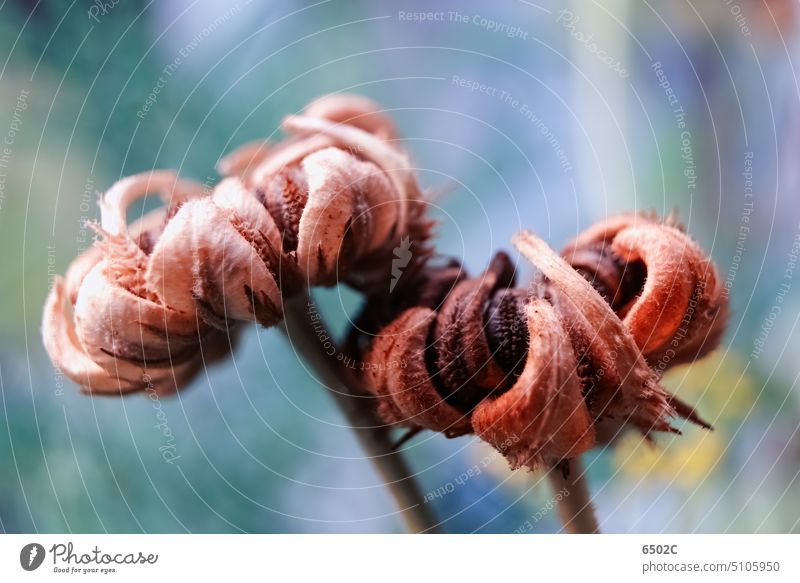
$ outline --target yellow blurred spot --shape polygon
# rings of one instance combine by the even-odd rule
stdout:
[[[724,449],[724,441],[717,432],[710,432],[699,429],[690,429],[682,436],[671,436],[664,438],[657,438],[657,444],[647,443],[641,435],[631,432],[622,437],[614,450],[614,462],[622,474],[637,479],[666,481],[687,488],[694,487],[705,479],[719,465]]]
[[[735,353],[718,350],[702,360],[687,366],[679,367],[668,372],[663,379],[663,385],[671,392],[698,409],[702,416],[716,425],[746,415],[754,403],[755,382],[747,372],[745,362]]]
[[[687,488],[693,487],[701,482],[720,465],[732,430],[748,412],[754,403],[754,380],[747,374],[744,363],[738,355],[728,352],[717,351],[702,361],[669,372],[663,380],[664,386],[698,411],[700,416],[714,425],[715,431],[709,432],[685,423],[675,423],[685,435],[655,435],[656,444],[647,443],[638,433],[628,433],[617,443],[614,453],[614,464],[622,474],[638,479],[665,480]]]

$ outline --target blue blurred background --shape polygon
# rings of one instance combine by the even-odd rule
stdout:
[[[162,437],[151,401],[142,396],[112,399],[86,397],[52,369],[37,332],[50,279],[92,242],[83,222],[97,217],[96,196],[120,176],[164,166],[201,181],[217,181],[214,163],[240,143],[276,134],[281,118],[322,94],[341,91],[361,92],[382,103],[396,120],[426,186],[449,192],[437,200],[438,250],[462,258],[475,273],[522,228],[534,229],[557,247],[594,221],[620,210],[678,211],[689,232],[711,251],[730,290],[733,312],[724,347],[704,362],[670,372],[665,382],[716,424],[713,434],[687,428],[684,437],[659,437],[656,450],[630,434],[615,448],[593,452],[585,459],[601,526],[607,532],[800,532],[798,351],[800,218],[800,96],[797,4],[788,0],[645,2],[626,0],[562,3],[551,1],[268,1],[74,2],[5,0],[0,7],[0,315],[0,530],[8,532],[401,532],[403,527],[391,499],[330,399],[276,330],[248,329],[234,358],[207,371],[186,391],[161,403],[176,439],[177,463],[166,464],[158,451]],[[405,451],[446,532],[554,532],[560,528],[541,474],[509,471],[504,459],[470,437],[449,440],[426,433],[410,443]],[[341,334],[358,299],[349,290],[315,293],[334,331]]]

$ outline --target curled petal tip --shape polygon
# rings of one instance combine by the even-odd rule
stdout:
[[[374,101],[361,95],[341,93],[322,96],[309,104],[304,111],[305,116],[326,119],[337,123],[351,125],[373,134],[384,140],[394,140],[397,136],[397,132],[393,122]]]

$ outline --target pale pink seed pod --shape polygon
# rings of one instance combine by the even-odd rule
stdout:
[[[304,115],[288,119],[285,126],[292,137],[279,144],[251,143],[220,161],[219,168],[228,175],[210,193],[199,184],[180,180],[170,171],[158,171],[125,178],[111,187],[100,200],[101,222],[96,228],[102,239],[71,265],[65,282],[58,280],[47,303],[43,331],[49,354],[68,376],[89,390],[112,393],[152,387],[159,392],[173,391],[185,384],[206,363],[228,353],[236,337],[236,321],[254,321],[269,327],[281,321],[283,297],[304,287],[348,282],[363,289],[389,283],[392,253],[403,235],[414,234],[418,248],[416,261],[422,263],[429,253],[424,245],[431,224],[422,217],[423,198],[405,154],[397,144],[389,145],[381,136],[394,136],[392,123],[369,101],[348,95],[317,100]],[[127,224],[128,208],[136,199],[156,191],[161,193],[166,205],[131,225]]]

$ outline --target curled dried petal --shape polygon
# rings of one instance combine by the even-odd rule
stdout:
[[[728,308],[728,300],[713,262],[683,230],[674,218],[661,222],[653,216],[627,214],[610,218],[587,230],[568,245],[563,253],[573,267],[591,275],[594,286],[601,290],[610,288],[622,291],[611,305],[620,316],[649,361],[661,371],[670,366],[702,357],[717,345],[724,330]]]
[[[727,303],[715,266],[695,242],[675,228],[661,225],[644,225],[623,230],[613,240],[613,249],[626,260],[642,260],[647,267],[648,276],[641,294],[626,313],[624,321],[646,355],[657,355],[670,345],[675,349],[673,356],[677,362],[694,359],[705,354],[718,343],[726,317]]]
[[[584,323],[584,329],[593,331],[599,351],[611,360],[619,374],[620,384],[617,390],[605,399],[604,410],[605,415],[630,417],[633,423],[646,432],[670,429],[666,419],[673,413],[667,392],[659,385],[658,377],[648,365],[630,333],[610,307],[590,284],[572,268],[543,241],[531,233],[523,233],[515,237],[515,243],[524,256],[534,264],[562,294],[562,299],[574,307],[574,311]]]
[[[379,412],[389,423],[414,427],[418,426],[432,429],[452,436],[470,432],[469,422],[465,415],[447,403],[437,390],[426,364],[426,356],[428,332],[434,320],[435,312],[425,308],[413,308],[405,312],[384,330],[365,357],[366,369],[369,380],[368,387],[379,399]]]
[[[71,307],[65,288],[64,281],[61,277],[56,277],[45,304],[42,325],[42,332],[45,348],[59,371],[75,382],[94,391],[108,391],[124,393],[137,389],[137,384],[132,380],[128,380],[110,373],[98,364],[87,354],[76,335]]]
[[[331,94],[320,97],[305,107],[304,113],[307,117],[326,119],[336,123],[351,125],[374,135],[383,140],[393,140],[397,138],[397,132],[393,122],[387,115],[383,114],[381,108],[373,101],[363,96],[351,94]]]
[[[406,156],[375,136],[354,127],[336,124],[323,119],[300,116],[289,116],[283,121],[283,126],[287,131],[300,135],[321,135],[333,139],[338,144],[355,151],[377,165],[391,179],[397,194],[397,223],[399,232],[405,232],[409,213],[409,199],[420,200],[422,196]]]
[[[230,212],[215,205],[209,198],[185,204],[168,224],[151,257],[147,273],[147,280],[151,288],[158,296],[161,304],[177,311],[194,315],[195,309],[207,324],[225,329],[227,320],[257,320],[258,316],[254,302],[256,298],[265,306],[267,319],[259,323],[270,327],[280,320],[280,292],[273,276],[256,249],[231,221]]]
[[[528,466],[534,467],[572,457],[591,449],[594,444],[593,422],[581,393],[581,385],[576,373],[576,360],[561,322],[553,307],[543,300],[534,298],[526,307],[528,328],[532,331],[525,368],[511,389],[498,397],[487,399],[477,406],[471,418],[475,434],[494,446],[506,456],[513,468]]]
[[[514,271],[507,254],[498,254],[482,277],[463,281],[450,292],[439,309],[433,331],[433,337],[436,356],[436,366],[441,379],[442,388],[447,394],[447,398],[461,409],[469,411],[482,398],[498,389],[506,387],[509,376],[495,361],[492,349],[486,335],[484,313],[492,295],[501,287],[508,287],[512,284]]]
[[[233,152],[225,156],[219,160],[216,167],[218,172],[223,176],[236,177],[245,177],[267,157],[271,154],[274,146],[269,141],[259,140],[241,145]]]
[[[310,275],[315,274],[315,284],[331,284],[338,280],[337,271],[340,267],[340,257],[346,237],[355,237],[360,244],[352,250],[353,254],[368,253],[384,245],[395,225],[395,210],[392,199],[393,192],[387,177],[373,164],[353,159],[350,155],[336,148],[327,148],[308,156],[303,160],[302,167],[308,182],[309,197],[299,222],[299,234],[297,251],[298,263],[304,272]]]

